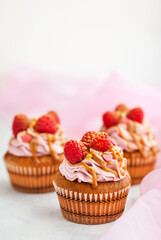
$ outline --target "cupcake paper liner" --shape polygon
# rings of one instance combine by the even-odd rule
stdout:
[[[157,155],[157,153],[152,152],[154,151],[150,151],[148,152],[147,152],[146,156],[143,156],[142,153],[138,152],[129,153],[125,152],[124,155],[125,158],[127,158],[127,169],[131,177],[132,181],[132,185],[137,184],[138,184],[142,181],[143,177],[153,170],[155,166]]]
[[[41,193],[54,191],[53,182],[52,184],[55,173],[59,170],[59,164],[51,166],[37,166],[39,167],[31,166],[20,166],[13,164],[12,164],[5,162],[5,164],[7,168],[9,174],[10,180],[12,184],[15,189],[22,192],[35,193]]]
[[[83,224],[100,224],[113,221],[114,220],[121,216],[124,210],[127,196],[129,191],[130,185],[118,191],[103,193],[86,193],[70,191],[67,189],[61,188],[57,186],[55,182],[53,183],[54,187],[58,197],[62,213],[65,218],[70,221]]]

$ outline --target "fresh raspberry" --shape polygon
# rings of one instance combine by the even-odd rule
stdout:
[[[119,116],[117,112],[107,111],[107,112],[103,114],[103,119],[104,125],[108,128],[112,126],[117,124],[119,121],[120,116]]]
[[[131,110],[130,110],[127,116],[128,118],[134,121],[136,121],[140,123],[142,123],[143,122],[144,114],[142,109],[138,107],[139,108],[135,108]]]
[[[127,112],[129,109],[125,104],[119,104],[115,109],[115,111]]]
[[[25,130],[29,127],[30,121],[30,120],[26,115],[22,114],[19,114],[15,116],[13,121],[12,128],[14,136],[16,137],[18,133]]]
[[[86,146],[91,147],[92,143],[92,140],[99,134],[97,132],[93,131],[88,131],[90,132],[86,132],[83,136],[81,140],[81,142],[83,142]]]
[[[38,132],[43,133],[49,133],[53,134],[57,132],[57,123],[55,119],[56,118],[54,118],[49,114],[45,114],[47,115],[44,115],[38,119],[38,121],[36,123],[35,128]]]
[[[107,133],[103,132],[99,133],[93,140],[92,145],[93,148],[99,151],[103,151],[103,152],[109,149],[112,143],[110,138],[109,137]]]
[[[67,160],[73,164],[75,164],[81,162],[85,157],[87,152],[87,148],[86,147],[82,142],[74,140],[69,140],[65,145],[64,149],[64,153]]]
[[[24,134],[22,137],[22,141],[25,142],[30,142],[32,138],[32,136],[27,134]]]
[[[54,117],[57,123],[60,124],[60,120],[56,112],[54,111],[50,111],[46,114],[48,114]]]

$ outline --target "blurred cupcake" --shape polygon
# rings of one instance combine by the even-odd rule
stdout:
[[[130,186],[131,179],[126,169],[127,160],[123,156],[121,149],[115,145],[114,141],[108,137],[107,133],[88,132],[83,136],[81,141],[71,140],[66,143],[64,150],[65,158],[54,178],[54,186],[57,193],[62,213],[65,218],[70,221],[83,224],[100,224],[112,221],[120,217],[124,210],[125,205]]]
[[[30,120],[26,115],[20,114],[15,116],[12,127],[13,132],[13,136],[10,140],[8,147],[8,150],[4,157],[5,164],[8,171],[11,183],[14,188],[19,191],[31,193],[40,193],[54,191],[54,188],[52,183],[54,175],[58,170],[60,164],[63,160],[63,148],[65,144],[66,139],[60,126],[60,122],[57,115],[53,110],[38,119],[34,119]]]
[[[155,136],[147,121],[144,118],[144,114],[142,109],[138,107],[139,108],[129,109],[125,104],[121,104],[116,107],[115,111],[109,111],[103,114],[103,125],[100,131],[105,132],[116,141],[117,145],[122,149],[124,153],[124,157],[127,158],[127,167],[132,179],[132,184],[139,184],[144,176],[154,169],[156,161],[158,151],[159,151]]]

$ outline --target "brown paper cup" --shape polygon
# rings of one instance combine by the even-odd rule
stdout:
[[[143,154],[141,152],[137,151],[137,152],[130,153],[124,152],[124,157],[127,158],[127,169],[131,177],[132,181],[132,185],[140,183],[144,177],[146,175],[154,169],[156,161],[157,155],[158,154],[152,151],[148,151],[146,155],[144,157]]]
[[[10,180],[13,187],[17,190],[22,192],[33,193],[42,193],[54,191],[53,182],[52,184],[55,173],[59,170],[59,164],[51,166],[31,166],[22,166],[6,162],[5,163],[6,167],[9,174]]]
[[[120,190],[111,192],[103,193],[89,193],[77,192],[62,188],[57,186],[55,182],[53,182],[56,193],[57,193],[61,209],[63,216],[68,220],[76,223],[85,224],[101,224],[113,221],[120,217],[124,210],[127,196],[129,191],[130,185],[130,184],[126,187]]]

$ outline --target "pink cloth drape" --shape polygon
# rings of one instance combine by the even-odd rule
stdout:
[[[128,239],[133,240],[144,240],[142,239],[150,240],[154,239],[155,240],[161,240],[161,169],[157,169],[152,172],[145,177],[142,182],[140,188],[141,196],[128,211],[126,214],[125,214],[112,225],[112,227],[107,230],[101,238],[100,240],[112,239],[115,240],[124,239],[124,240]]]

